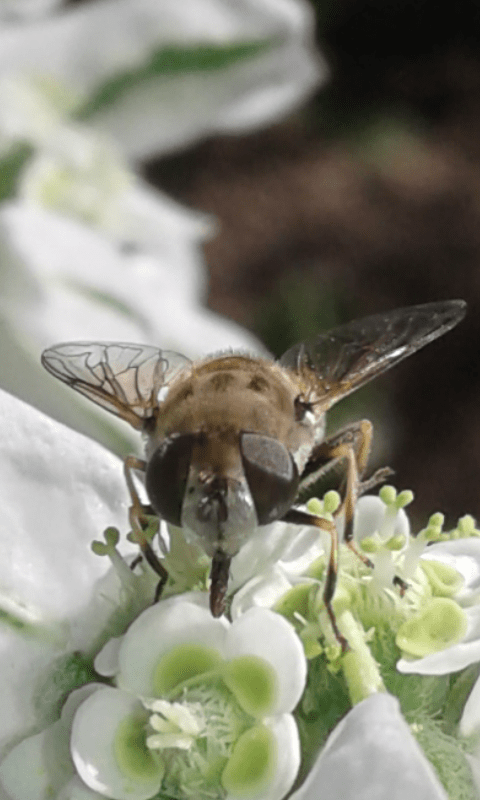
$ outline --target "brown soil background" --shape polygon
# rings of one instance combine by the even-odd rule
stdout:
[[[412,488],[417,496],[412,512],[418,524],[424,524],[431,512],[442,510],[450,524],[467,511],[480,518],[480,8],[474,1],[453,4],[342,0],[318,5],[318,45],[331,64],[332,79],[307,106],[282,123],[250,136],[213,138],[181,154],[146,165],[145,174],[155,184],[190,206],[213,213],[220,222],[219,235],[204,248],[209,271],[209,306],[255,331],[277,356],[291,344],[345,320],[411,304],[458,297],[469,301],[468,318],[455,330],[346,401],[347,411],[340,409],[331,427],[347,418],[370,417],[376,425],[376,445],[371,468],[385,462],[394,468],[397,488]]]

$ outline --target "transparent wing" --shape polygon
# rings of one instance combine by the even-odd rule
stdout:
[[[42,364],[51,374],[105,409],[127,421],[135,428],[140,429],[145,419],[151,416],[159,403],[159,392],[183,368],[191,363],[189,359],[179,354],[149,346],[127,343],[91,342],[76,342],[57,345],[44,351],[41,358]]]
[[[298,344],[287,351],[279,361],[280,365],[294,371],[303,385],[312,393],[319,412],[327,409],[339,400],[451,329],[463,318],[466,312],[466,303],[460,299],[408,307],[354,321],[323,334],[310,341]]]

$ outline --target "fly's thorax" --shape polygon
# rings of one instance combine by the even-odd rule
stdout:
[[[172,434],[204,431],[208,433],[227,429],[258,432],[282,442],[295,455],[300,449],[306,450],[316,443],[316,420],[312,413],[298,421],[295,404],[299,389],[292,374],[275,363],[263,359],[237,355],[228,355],[211,359],[182,372],[172,384],[159,408],[154,428],[147,437],[147,458],[164,439]]]

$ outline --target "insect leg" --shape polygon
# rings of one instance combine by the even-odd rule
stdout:
[[[388,478],[394,472],[388,467],[379,468],[368,480],[362,480],[363,474],[367,466],[373,431],[373,426],[367,419],[346,427],[326,439],[314,450],[307,468],[307,475],[305,485],[315,482],[316,475],[328,470],[329,464],[337,465],[342,462],[346,465],[344,469],[346,484],[343,501],[333,516],[338,517],[344,510],[345,514],[345,522],[344,539],[346,544],[365,565],[370,568],[374,566],[370,559],[360,552],[353,538],[353,524],[355,507],[358,497],[364,492],[370,490]],[[403,595],[408,587],[407,583],[395,574],[393,581]]]
[[[308,484],[314,482],[316,475],[342,465],[343,478],[346,483],[342,502],[334,516],[338,516],[343,512],[345,516],[345,524],[344,541],[366,566],[373,567],[371,561],[358,550],[353,539],[353,523],[355,507],[359,494],[384,480],[391,472],[387,469],[378,470],[368,481],[362,482],[361,479],[367,466],[371,445],[373,430],[372,424],[367,420],[363,420],[342,429],[322,442],[314,451],[306,469],[306,477],[301,483]]]
[[[347,544],[353,539],[353,517],[361,478],[366,468],[370,451],[373,431],[371,423],[366,419],[348,428],[344,429],[328,440],[328,456],[332,459],[346,461],[346,483],[345,496],[337,514],[345,512],[345,530],[344,537]]]
[[[331,542],[330,553],[325,582],[323,598],[326,610],[328,614],[335,636],[341,647],[343,653],[350,649],[347,641],[340,631],[338,627],[332,606],[332,602],[335,591],[338,569],[338,535],[335,523],[313,514],[296,509],[290,509],[283,518],[284,521],[302,525],[312,525],[328,532],[331,538]]]
[[[148,524],[148,518],[145,510],[150,509],[142,504],[135,486],[132,474],[132,470],[146,471],[146,462],[133,456],[128,456],[124,462],[124,472],[128,489],[131,497],[131,504],[129,510],[129,520],[135,539],[139,546],[145,559],[159,577],[159,581],[155,593],[155,602],[159,599],[164,586],[168,578],[168,572],[154,552],[146,535],[145,530]]]
[[[353,538],[353,525],[355,508],[359,492],[360,478],[366,468],[371,447],[373,428],[371,423],[367,420],[362,420],[353,429],[346,429],[339,435],[330,441],[330,457],[334,459],[345,460],[346,464],[346,485],[345,496],[342,503],[335,513],[335,517],[344,511],[345,519],[344,540],[347,545],[367,567],[373,568],[373,564],[369,558],[359,551]]]

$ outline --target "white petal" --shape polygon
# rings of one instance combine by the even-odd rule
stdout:
[[[94,555],[90,549],[91,541],[99,536],[108,524],[125,528],[127,501],[121,462],[95,443],[69,430],[0,390],[0,414],[3,424],[0,446],[0,499],[1,503],[0,538],[2,549],[0,564],[0,610],[25,622],[48,627],[38,629],[38,638],[8,627],[8,618],[4,620],[0,634],[0,748],[12,737],[24,735],[36,723],[34,693],[38,690],[37,679],[48,674],[53,659],[62,653],[62,648],[88,648],[104,626],[112,611],[112,600],[105,597],[98,583],[109,570],[109,560]],[[70,627],[49,629],[48,624],[68,622]],[[113,579],[113,598],[118,594],[118,583]],[[134,550],[133,545],[126,545],[126,550]]]
[[[480,539],[473,537],[444,542],[436,543],[425,549],[421,558],[439,561],[453,567],[463,576],[465,584],[456,597],[457,601],[472,602],[480,595]]]
[[[377,694],[370,697],[353,708],[335,729],[302,786],[291,796],[291,800],[383,800],[446,800],[446,795],[428,762],[411,734],[408,726],[401,714],[396,699],[386,694]]]
[[[284,714],[270,720],[265,723],[273,734],[276,740],[278,755],[278,760],[274,778],[270,785],[259,794],[249,795],[249,800],[282,800],[291,788],[298,773],[301,757],[299,736],[295,721],[290,714]],[[227,795],[226,800],[238,800],[237,796]]]
[[[242,615],[245,611],[253,606],[267,608],[272,608],[277,601],[292,587],[292,583],[285,574],[283,570],[278,567],[274,567],[270,570],[265,572],[249,581],[239,590],[234,595],[231,608],[231,615],[233,620]]]
[[[356,540],[360,540],[365,537],[372,535],[375,531],[379,530],[383,522],[387,508],[384,503],[379,497],[371,495],[367,495],[360,498],[355,508],[354,523],[354,533]],[[394,530],[395,535],[403,535],[408,537],[410,532],[410,525],[407,515],[403,509],[399,509],[395,519]]]
[[[290,623],[281,616],[267,609],[259,608],[252,608],[233,622],[227,634],[225,654],[227,659],[245,655],[255,655],[265,660],[274,669],[278,683],[278,693],[272,715],[292,711],[297,704],[305,687],[306,675],[306,660],[302,644]]]
[[[298,40],[280,42],[264,53],[223,70],[200,71],[178,76],[172,75],[137,86],[127,93],[114,105],[99,110],[92,119],[97,128],[115,137],[125,152],[131,157],[144,159],[162,153],[173,152],[209,135],[222,131],[243,132],[269,124],[301,105],[326,75],[325,65],[317,63],[317,58]]]
[[[272,567],[280,562],[289,575],[299,574],[324,551],[323,540],[320,531],[312,526],[297,526],[280,521],[266,526],[261,526],[256,529],[251,537],[232,561],[229,586],[232,591],[243,585],[249,579],[258,577],[261,573],[269,571]]]
[[[47,797],[53,797],[74,774],[74,768],[70,758],[68,739],[68,732],[64,724],[60,720],[40,733],[25,739],[14,748],[3,761],[0,766],[0,787],[4,787],[11,800],[43,800]]]
[[[0,785],[4,786],[13,800],[42,800],[46,797],[53,797],[70,779],[75,773],[69,747],[70,733],[73,718],[79,706],[89,697],[100,688],[105,688],[102,684],[92,683],[75,690],[69,695],[61,713],[61,719],[34,736],[27,737],[12,749],[0,765]],[[67,798],[62,791],[61,796]],[[28,763],[28,770],[24,768]]]
[[[118,637],[112,637],[104,646],[95,658],[94,665],[96,672],[102,676],[113,677],[118,671],[118,659],[120,647],[123,639],[123,635]]]
[[[86,684],[73,691],[69,694],[61,711],[61,720],[69,736],[75,715],[78,709],[82,703],[99,690],[105,688],[105,684],[93,682],[92,683]]]
[[[476,662],[480,661],[480,605],[463,609],[467,619],[467,632],[464,638],[458,643],[420,659],[409,660],[405,658],[400,659],[397,663],[398,672],[432,675],[442,675],[457,671]]]
[[[141,614],[130,627],[123,639],[119,654],[119,684],[133,693],[143,696],[152,696],[154,692],[152,680],[156,664],[163,655],[181,644],[198,644],[215,650],[223,655],[225,644],[225,638],[229,625],[225,618],[214,619],[208,609],[193,602],[184,602],[181,597],[161,601]]]
[[[480,679],[477,680],[469,695],[465,704],[460,722],[460,732],[462,736],[470,736],[480,730]]]
[[[50,212],[20,204],[9,204],[2,207],[0,217],[3,245],[10,257],[9,269],[3,277],[2,312],[14,324],[21,325],[39,348],[49,346],[53,342],[79,339],[138,340],[146,336],[161,337],[162,330],[157,320],[160,304],[187,297],[187,288],[201,268],[196,245],[200,238],[190,242],[186,234],[171,236],[164,230],[170,248],[164,263],[142,254],[121,252],[117,243],[96,232],[87,226]],[[77,303],[77,311],[73,320],[54,303],[61,302]],[[92,296],[107,296],[112,307],[117,303],[121,311],[109,309],[108,303],[92,302]],[[183,245],[184,260],[171,258],[173,249]],[[165,349],[174,349],[172,340],[166,341],[165,333],[158,341]],[[165,214],[165,225],[172,224],[172,213]],[[152,291],[158,296],[154,314]],[[22,273],[20,278],[17,274],[18,268]],[[73,315],[75,305],[69,309]],[[52,318],[55,311],[61,312]]]
[[[0,583],[3,593],[11,598],[17,597],[42,613],[58,619],[70,618],[85,608],[92,598],[95,583],[109,568],[109,561],[94,555],[90,548],[91,542],[109,525],[125,526],[128,499],[120,460],[92,441],[64,427],[0,390],[0,416],[4,421],[0,446],[0,474],[2,558],[0,564]]]
[[[88,788],[76,775],[72,780],[68,782],[59,793],[55,799],[56,800],[105,800],[105,796]]]
[[[182,4],[182,13],[171,0],[163,4],[164,24],[171,37],[168,45],[180,34],[182,42],[217,44],[266,39],[274,40],[273,46],[258,55],[223,69],[173,74],[134,87],[110,107],[98,111],[93,118],[97,126],[112,133],[131,156],[140,157],[178,149],[200,137],[222,130],[242,131],[266,124],[298,106],[326,76],[326,67],[312,47],[311,34],[314,24],[311,10],[306,3],[286,0],[274,4],[269,0],[240,0],[232,6],[215,0],[192,0]]]
[[[1,0],[0,7],[0,20],[9,23],[13,21],[32,18],[40,17],[46,14],[62,4],[63,0]]]
[[[300,741],[296,724],[291,714],[283,714],[267,722],[277,740],[279,758],[275,778],[272,784],[262,795],[261,800],[277,800],[284,797],[291,788],[299,770],[301,756]]]
[[[113,744],[118,727],[126,718],[140,714],[143,709],[140,702],[134,697],[117,689],[105,687],[96,692],[80,706],[74,718],[71,736],[71,753],[76,768],[81,778],[91,789],[115,800],[146,800],[154,795],[160,787],[162,778],[157,776],[148,779],[130,778],[121,771],[115,758]]]

